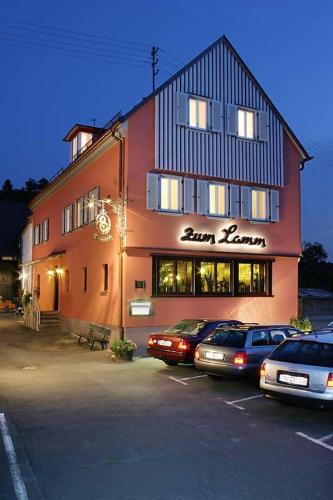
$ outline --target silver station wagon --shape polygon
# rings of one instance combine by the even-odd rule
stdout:
[[[300,335],[303,333],[288,325],[272,325],[268,326],[256,325],[245,325],[236,327],[225,326],[214,330],[203,342],[198,345],[195,354],[195,365],[197,369],[208,374],[212,378],[216,378],[233,375],[254,375],[259,377],[260,367],[262,362],[283,340],[294,335]]]
[[[261,368],[260,385],[262,392],[267,395],[280,399],[303,403],[310,403],[317,407],[333,407],[333,332],[313,332],[309,335],[285,340],[263,363]]]

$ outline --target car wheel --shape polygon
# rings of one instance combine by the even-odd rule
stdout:
[[[167,364],[165,365],[172,366],[177,366],[178,364],[178,362],[177,361],[169,360],[165,360],[163,361]]]
[[[207,374],[208,378],[211,378],[209,379],[219,381],[223,380],[223,376],[215,375],[211,374]]]

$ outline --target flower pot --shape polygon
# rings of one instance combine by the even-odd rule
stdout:
[[[126,354],[126,358],[128,361],[132,361],[133,359],[133,352],[134,352],[132,349],[131,351],[127,351]]]

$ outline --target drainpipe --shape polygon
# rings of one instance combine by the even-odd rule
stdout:
[[[123,241],[119,233],[118,235],[118,245],[119,267],[119,284],[120,296],[118,306],[118,322],[119,338],[124,340],[124,330],[123,305],[124,301],[123,280],[123,255],[124,251],[123,246]],[[125,157],[124,146],[124,140],[119,129],[113,130],[112,135],[119,144],[120,149],[119,158],[118,183],[118,196],[120,197],[124,192],[124,161]],[[115,134],[118,132],[118,135]]]

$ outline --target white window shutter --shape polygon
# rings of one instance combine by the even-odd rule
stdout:
[[[258,139],[262,141],[268,141],[269,137],[269,119],[268,112],[259,111],[258,114],[258,125],[257,123],[258,129]]]
[[[194,213],[194,179],[188,178],[184,178],[183,181],[183,194],[184,192],[183,199],[183,212],[186,213]]]
[[[229,214],[231,218],[240,218],[240,187],[237,185],[229,185]]]
[[[69,230],[72,231],[73,229],[73,205],[70,205],[69,214]]]
[[[176,121],[178,125],[187,126],[188,126],[189,108],[188,110],[189,104],[189,99],[187,94],[182,93],[178,93],[177,92],[175,102],[176,100]]]
[[[61,233],[64,234],[65,232],[65,209],[63,209],[61,215]]]
[[[146,178],[146,206],[147,210],[158,210],[159,208],[159,182],[160,176],[157,174],[151,173],[147,173]]]
[[[222,126],[222,122],[223,118],[222,113],[222,103],[219,101],[211,101],[211,125],[210,127],[212,131],[217,132],[221,132],[223,127]]]
[[[208,181],[198,180],[197,183],[197,213],[203,215],[207,215],[208,213]]]
[[[237,136],[238,134],[238,117],[237,115],[238,111],[238,107],[234,105],[230,104],[226,104],[226,130],[227,134]]]
[[[241,186],[241,218],[244,219],[250,219],[251,217],[251,188],[246,186]]]
[[[270,221],[273,222],[279,222],[280,219],[279,214],[280,209],[279,196],[279,191],[275,190],[271,190],[270,193]]]
[[[89,200],[89,195],[85,195],[84,198],[84,223],[86,224],[90,222],[90,216],[89,203],[88,198]]]

